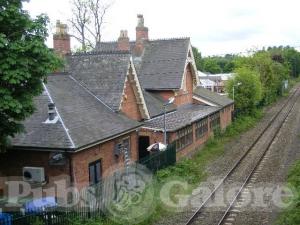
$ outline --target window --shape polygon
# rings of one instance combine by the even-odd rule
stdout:
[[[196,131],[195,129],[196,135],[196,139],[200,139],[202,137],[207,133],[208,129],[208,119],[206,119],[208,118],[204,119],[200,121],[199,120],[196,124]]]
[[[193,131],[192,126],[188,126],[182,129],[177,132],[176,149],[179,150],[185,147],[193,142]]]
[[[101,160],[98,160],[89,164],[89,179],[90,185],[96,184],[100,182],[101,181],[102,171],[101,164]]]
[[[216,129],[220,127],[220,113],[218,112],[210,116],[210,128],[212,129]]]

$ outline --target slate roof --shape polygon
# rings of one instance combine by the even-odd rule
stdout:
[[[206,117],[211,114],[220,110],[220,107],[215,107],[203,105],[192,104],[189,104],[178,107],[176,111],[170,112],[166,114],[166,130],[170,132],[175,131],[186,126],[191,124],[196,121]],[[149,128],[163,130],[164,128],[164,116],[162,115],[155,118],[149,120],[145,122],[144,127],[148,127]]]
[[[157,94],[152,93],[147,91],[143,91],[144,98],[149,112],[151,118],[159,115],[163,114],[163,105],[165,101]],[[176,106],[173,104],[166,106],[166,112],[168,112],[176,110]]]
[[[176,89],[180,89],[183,74],[187,57],[188,49],[190,42],[190,38],[175,38],[173,39],[169,39],[149,40],[144,42],[145,50],[144,48],[144,53],[141,57],[135,56],[133,49],[136,42],[130,42],[130,51],[133,57],[133,61],[137,70],[138,75],[140,83],[143,89],[147,90]],[[103,43],[98,43],[95,49],[95,52],[110,51],[117,51],[117,42],[101,42]]]
[[[193,93],[194,95],[204,99],[215,104],[219,106],[225,107],[226,106],[234,103],[235,102],[231,99],[225,96],[219,95],[219,94],[206,89],[202,87],[198,86],[194,91]]]
[[[47,109],[47,104],[49,100],[48,96],[44,94],[36,98],[36,106],[38,110],[25,122],[25,129],[29,132],[18,136],[13,139],[13,146],[25,146],[51,148],[62,148],[77,149],[85,146],[114,136],[125,132],[140,126],[140,123],[130,119],[123,115],[112,112],[109,108],[102,103],[71,76],[66,74],[57,74],[48,77],[47,88],[69,133],[70,138],[68,138],[65,131],[60,122],[56,124],[43,124],[42,122],[46,120],[48,116]],[[73,148],[71,142],[75,145]]]
[[[97,52],[111,52],[118,51],[118,45],[117,41],[112,41],[108,42],[100,42],[96,43],[95,49],[92,51]],[[131,41],[129,42],[130,44],[130,52],[132,52],[135,45],[135,41]]]
[[[180,39],[176,39],[156,40],[149,41],[145,43],[144,53],[141,58],[141,63],[137,67],[137,71],[141,85],[144,89],[149,90],[174,89],[178,89],[181,87],[182,77],[184,72],[190,40],[189,38],[184,38]],[[139,59],[134,58],[134,62],[139,62]]]
[[[68,138],[66,133],[60,121],[54,124],[47,124],[43,123],[48,119],[48,103],[50,103],[50,100],[46,92],[42,92],[44,93],[34,99],[34,103],[36,107],[36,111],[28,118],[23,122],[25,128],[25,132],[16,135],[11,141],[13,146],[26,147],[34,147],[57,148],[62,149],[69,148],[73,145]]]
[[[125,78],[127,73],[128,67],[130,60],[130,53],[127,51],[119,52],[95,52],[92,54],[78,54],[72,55],[68,57],[68,72],[92,92],[107,105],[114,111],[118,111],[124,86]]]

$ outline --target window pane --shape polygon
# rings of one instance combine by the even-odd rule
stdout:
[[[101,165],[100,161],[96,163],[95,168],[96,174],[96,178],[95,182],[97,183],[100,182],[101,178]]]
[[[94,184],[95,182],[95,170],[93,165],[90,165],[89,168],[89,178],[90,184]]]

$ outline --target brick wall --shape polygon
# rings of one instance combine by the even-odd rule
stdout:
[[[175,95],[175,104],[178,106],[186,104],[190,104],[193,103],[193,81],[191,69],[189,64],[186,69],[186,72],[184,76],[184,83],[185,81],[184,87],[185,85],[184,89],[180,89]]]
[[[109,175],[108,170],[118,166],[123,166],[124,160],[124,154],[122,154],[117,157],[114,154],[114,147],[116,142],[130,136],[131,156],[131,160],[135,162],[138,158],[137,135],[136,131],[131,133],[132,134],[125,135],[103,144],[92,147],[83,151],[81,151],[72,155],[72,160],[74,181],[76,185],[76,187],[81,188],[89,185],[89,173],[88,169],[89,167],[89,163],[99,160],[101,160],[101,164],[103,173],[103,177]]]
[[[22,168],[26,166],[35,167],[44,167],[48,184],[42,187],[46,188],[52,186],[54,181],[66,178],[69,180],[70,176],[70,171],[69,156],[71,157],[72,169],[72,173],[76,187],[81,188],[89,184],[89,178],[88,167],[91,162],[101,159],[102,161],[102,170],[105,175],[107,169],[113,166],[119,165],[123,165],[124,161],[124,157],[122,153],[117,159],[114,155],[114,144],[121,139],[126,137],[130,137],[131,154],[131,158],[134,162],[138,159],[137,136],[135,131],[131,133],[107,142],[73,154],[67,155],[67,163],[63,166],[49,166],[50,152],[34,151],[24,151],[13,150],[2,155],[0,159],[0,175],[3,177],[0,180],[0,190],[4,190],[4,182],[8,180],[22,180]]]
[[[122,95],[121,111],[127,116],[132,119],[139,121],[142,119],[141,113],[140,113],[138,105],[134,92],[132,85],[129,80],[128,78],[125,84],[125,89],[123,97]]]
[[[161,142],[162,144],[164,140],[163,132],[161,131],[156,131],[150,130],[143,128],[139,130],[139,136],[148,136],[150,141],[150,145],[156,142]],[[169,135],[168,133],[167,135]]]
[[[230,123],[231,125],[232,119],[232,114],[234,107],[233,109],[233,105],[231,105],[224,107],[220,112],[221,125],[221,129],[223,129],[224,130]]]
[[[56,33],[53,37],[53,47],[56,52],[61,55],[63,55],[67,54],[71,52],[70,40],[70,36],[68,34],[64,35],[56,35]]]
[[[136,27],[136,41],[138,42],[142,42],[143,40],[147,40],[149,39],[148,32],[148,28],[146,27]]]
[[[59,180],[63,178],[69,180],[69,162],[70,161],[66,160],[66,165],[59,166],[55,166],[49,165],[50,154],[49,152],[41,151],[14,150],[10,150],[2,155],[1,154],[0,161],[0,168],[2,179],[0,179],[0,189],[4,189],[4,181],[14,180],[18,181],[23,179],[23,167],[44,167],[45,174],[47,183],[44,187],[46,188],[52,186],[54,181]]]

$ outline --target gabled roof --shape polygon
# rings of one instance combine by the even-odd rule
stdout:
[[[49,96],[44,94],[36,98],[36,102],[37,112],[25,121],[25,128],[28,132],[17,136],[13,141],[13,146],[21,146],[45,148],[54,148],[57,150],[60,148],[74,149],[75,150],[91,144],[96,143],[127,132],[140,126],[140,123],[130,119],[121,114],[113,112],[106,106],[95,96],[70,75],[66,74],[57,74],[48,77],[48,82],[46,86],[49,94]],[[47,108],[47,103],[50,102],[50,97],[53,101],[62,119],[55,124],[42,124],[48,118]],[[64,124],[66,129],[61,125]],[[70,143],[72,142],[74,146]]]
[[[137,65],[137,70],[142,87],[147,90],[174,89],[179,89],[181,86],[182,77],[184,72],[190,42],[190,38],[183,38],[181,39],[177,39],[155,40],[145,42],[145,46],[144,53],[141,58],[134,58],[134,62],[141,65]]]
[[[190,44],[190,38],[175,38],[173,39],[166,39],[152,40],[144,41],[144,52],[142,56],[136,56],[134,53],[134,48],[135,42],[130,42],[130,50],[139,78],[142,88],[146,90],[179,89],[181,86],[182,77],[184,72],[188,51]],[[98,43],[95,49],[95,52],[115,51],[117,50],[117,42],[101,42],[103,43]]]
[[[212,103],[223,107],[234,103],[235,102],[231,99],[227,97],[211,91],[199,86],[193,90],[195,91],[193,92],[194,96],[201,98],[207,101]]]
[[[167,113],[166,116],[166,130],[172,132],[191,124],[194,122],[206,117],[211,114],[220,110],[220,107],[215,107],[203,105],[192,104],[189,104],[178,107],[176,111]],[[149,120],[145,122],[144,127],[157,130],[163,130],[164,128],[164,117],[163,115]]]
[[[77,80],[90,90],[94,94],[113,110],[116,111],[119,109],[122,94],[129,63],[130,63],[130,55],[128,51],[120,51],[116,52],[93,52],[93,54],[78,54],[72,55],[68,57],[68,72]]]

